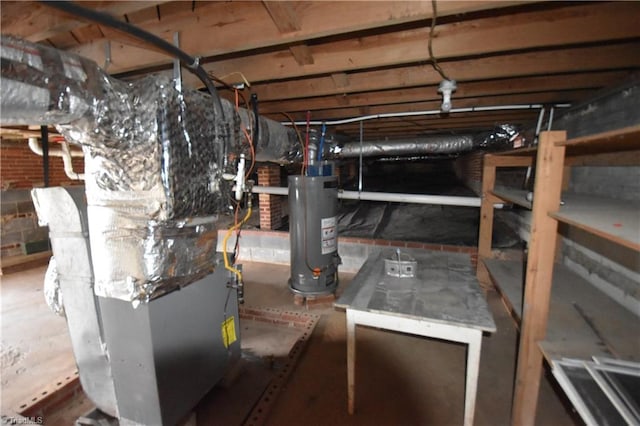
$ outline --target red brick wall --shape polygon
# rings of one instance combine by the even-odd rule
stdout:
[[[259,194],[260,222],[260,229],[267,230],[274,230],[280,228],[282,225],[283,212],[282,205],[282,197],[280,196],[265,194]],[[263,186],[280,186],[280,167],[276,165],[267,165],[258,167],[258,185]]]
[[[2,140],[0,143],[0,188],[5,189],[13,189],[39,187],[43,185],[44,181],[43,172],[43,158],[33,153],[29,148],[26,141],[10,141]],[[50,157],[49,165],[49,185],[54,186],[74,184],[79,184],[79,182],[71,180],[65,175],[63,163],[62,159],[57,157]],[[73,161],[74,170],[79,173],[83,173],[84,169],[84,160],[81,158],[74,158]],[[52,147],[57,149],[57,144],[52,144]]]
[[[458,178],[468,187],[478,194],[480,194],[482,185],[482,176],[484,152],[478,151],[460,157],[454,161],[454,170]]]

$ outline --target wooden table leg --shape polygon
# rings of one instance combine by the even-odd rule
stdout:
[[[465,395],[464,426],[472,426],[474,418],[477,389],[477,384],[478,380],[482,338],[482,331],[478,330],[469,330],[470,334],[468,344],[467,353]]]
[[[347,308],[346,313],[347,341],[347,366],[348,370],[347,374],[348,384],[348,414],[354,414],[355,396],[355,361],[356,357],[355,326],[355,320],[353,312]]]

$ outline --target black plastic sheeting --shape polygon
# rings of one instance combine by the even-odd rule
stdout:
[[[479,227],[479,208],[366,201],[340,200],[339,221],[339,235],[343,236],[465,246],[477,246]],[[438,162],[439,165],[426,165],[423,172],[402,171],[402,167],[385,167],[369,169],[369,173],[364,178],[364,189],[368,191],[393,192],[459,196],[477,196],[474,192],[462,185],[451,171],[447,162]],[[502,217],[504,212],[496,210],[494,222],[493,245],[498,248],[512,247],[520,243],[519,237]]]

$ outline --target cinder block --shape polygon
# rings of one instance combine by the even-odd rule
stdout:
[[[14,248],[1,249],[0,251],[0,255],[3,259],[6,258],[16,256],[24,255],[22,247],[12,247]]]
[[[17,214],[17,203],[15,202],[8,202],[3,199],[0,205],[0,215],[2,216],[9,215],[13,215]]]
[[[367,255],[367,246],[357,243],[339,243],[338,247],[338,251],[341,256],[346,257],[350,257],[361,258],[366,259]]]
[[[33,218],[31,217],[17,217],[19,218],[14,218],[7,221],[2,225],[2,235],[9,233],[24,231],[29,230],[34,230],[37,226]]]
[[[274,249],[273,252],[273,258],[274,263],[283,264],[290,264],[290,251],[288,250],[284,250]]]
[[[30,190],[26,189],[17,189],[13,190],[6,190],[0,192],[0,199],[2,199],[2,203],[16,202],[23,201],[30,201],[31,199]]]
[[[366,259],[359,258],[343,257],[342,259],[342,263],[339,267],[339,272],[355,273],[360,270]]]
[[[49,231],[47,227],[39,227],[34,229],[30,230],[23,231],[23,236],[24,242],[48,240],[49,235]]]
[[[35,212],[35,208],[31,199],[27,201],[21,201],[17,203],[17,207],[18,213],[33,213]]]
[[[4,226],[2,230],[3,236],[2,234],[1,242],[2,246],[8,246],[18,244],[22,244],[23,242],[23,237],[22,232],[6,232],[5,234],[5,229]]]
[[[287,253],[290,249],[290,242],[289,238],[271,233],[267,234],[262,234],[259,239],[259,244],[263,247],[270,247],[278,250],[287,251]]]
[[[272,263],[274,258],[274,253],[273,249],[269,248],[255,247],[251,247],[251,260],[257,262],[261,262]]]

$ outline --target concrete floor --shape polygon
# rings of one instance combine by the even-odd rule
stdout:
[[[346,364],[345,315],[328,305],[311,309],[322,316],[289,382],[282,391],[267,421],[268,425],[328,424],[351,425],[374,425],[420,424],[439,425],[462,424],[463,406],[465,346],[361,327],[357,331],[356,413],[350,417],[346,411]],[[64,321],[49,311],[44,302],[41,289],[44,267],[2,277],[1,327],[2,331],[2,414],[8,409],[75,368]],[[487,297],[498,328],[497,333],[484,337],[475,425],[508,425],[517,335],[511,319],[507,315],[497,294],[492,291]],[[253,263],[244,263],[247,305],[292,310],[305,309],[294,305],[286,284],[289,272],[287,266]],[[549,379],[543,379],[536,424],[544,425],[573,425],[574,421],[551,386]],[[339,292],[347,286],[353,275],[342,274]]]

